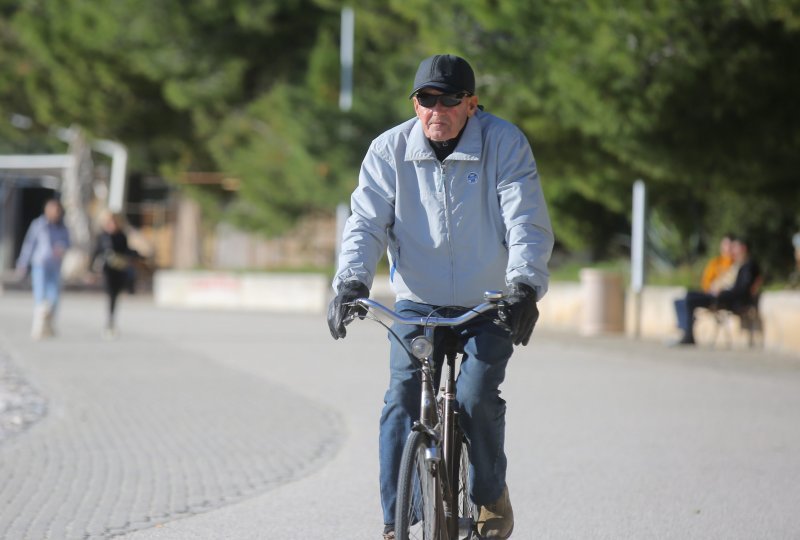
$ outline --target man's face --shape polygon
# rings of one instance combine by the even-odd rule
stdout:
[[[110,234],[116,233],[120,229],[116,220],[113,216],[108,216],[104,222],[103,225],[104,230]]]
[[[731,244],[731,248],[732,256],[733,260],[737,262],[743,262],[747,258],[748,252],[747,246],[743,242],[737,241],[733,241]]]
[[[61,207],[58,203],[53,201],[50,201],[45,205],[44,212],[47,220],[51,223],[57,223],[61,218],[62,214]]]
[[[445,141],[455,138],[467,122],[468,118],[472,116],[477,109],[478,100],[477,96],[469,96],[461,99],[461,103],[452,107],[446,107],[438,99],[431,108],[424,107],[419,103],[418,98],[414,95],[414,106],[416,114],[422,124],[423,131],[426,137],[434,141]],[[442,95],[442,91],[432,88],[424,88],[418,92],[419,94]]]

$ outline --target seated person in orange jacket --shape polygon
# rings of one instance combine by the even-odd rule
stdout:
[[[721,238],[719,248],[719,254],[708,262],[704,269],[701,280],[701,287],[703,292],[710,293],[715,293],[733,283],[737,269],[731,270],[733,264],[733,260],[731,252],[731,247],[733,240],[733,234],[726,234]]]
[[[701,279],[701,284],[702,292],[711,294],[715,294],[721,290],[732,285],[738,268],[733,268],[733,260],[731,254],[731,245],[733,238],[733,234],[726,234],[720,239],[719,250],[719,254],[708,262],[703,271]],[[674,303],[678,322],[678,328],[683,329],[688,326],[688,322],[685,318],[686,308],[686,298],[675,299]]]
[[[735,279],[730,286],[725,286],[715,291],[713,284],[708,292],[689,291],[686,296],[681,306],[683,310],[678,312],[678,318],[683,334],[678,344],[691,345],[695,343],[693,331],[694,315],[694,310],[699,307],[717,307],[726,309],[737,310],[752,304],[756,301],[753,293],[754,285],[760,277],[760,270],[756,262],[750,258],[748,241],[741,239],[733,239],[731,243],[731,253],[735,268],[737,268]],[[678,301],[675,309],[679,308]]]

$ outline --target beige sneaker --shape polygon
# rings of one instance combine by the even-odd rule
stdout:
[[[113,340],[117,338],[118,334],[117,330],[113,327],[107,327],[103,332],[103,338],[106,340]]]
[[[49,304],[45,304],[46,308],[44,319],[44,335],[48,337],[54,337],[56,334],[54,323],[54,311],[53,307]]]
[[[31,337],[36,341],[48,336],[48,326],[47,321],[49,310],[49,305],[46,303],[41,303],[34,306],[33,320],[31,332]]]
[[[506,484],[500,497],[493,503],[486,506],[481,506],[478,521],[478,531],[482,538],[491,539],[506,539],[510,537],[514,527],[513,510],[510,501],[509,492]]]

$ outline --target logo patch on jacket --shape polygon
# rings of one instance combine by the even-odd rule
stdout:
[[[467,177],[467,181],[469,184],[473,184],[477,183],[478,179],[478,174],[475,172],[470,172]]]

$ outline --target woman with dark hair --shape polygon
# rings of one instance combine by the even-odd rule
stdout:
[[[122,231],[121,219],[118,215],[109,213],[103,219],[103,231],[98,235],[93,260],[95,265],[102,262],[102,270],[105,292],[108,298],[107,322],[104,334],[107,338],[116,337],[117,333],[115,317],[117,302],[120,292],[127,288],[129,283],[132,259],[140,257],[138,253],[129,247],[126,234]]]

